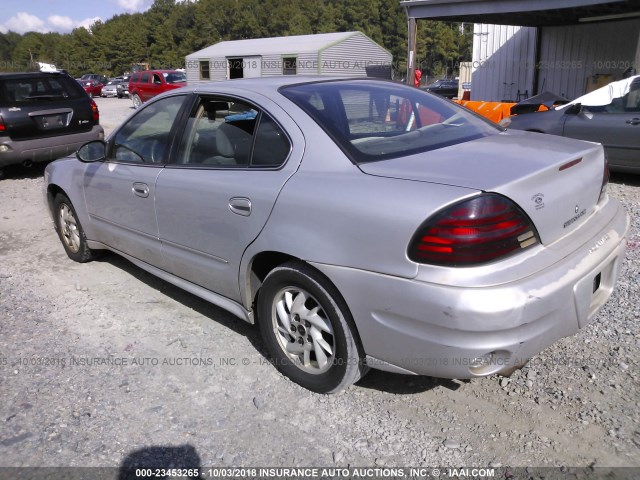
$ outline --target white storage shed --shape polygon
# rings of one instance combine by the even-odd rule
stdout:
[[[188,85],[211,81],[220,81],[228,79],[286,75],[323,75],[353,77],[366,77],[391,78],[392,54],[360,31],[254,39],[220,42],[186,56],[186,72]]]

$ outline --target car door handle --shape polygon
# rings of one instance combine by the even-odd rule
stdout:
[[[631,119],[626,121],[627,124],[635,125],[639,125],[640,123],[640,118],[633,118]]]
[[[136,195],[143,198],[147,198],[149,195],[149,188],[147,184],[139,182],[135,182],[133,185],[132,189],[135,195]]]
[[[251,209],[252,207],[250,199],[242,197],[235,197],[230,199],[229,203],[229,207],[232,212],[239,215],[244,216],[249,216],[251,213]]]

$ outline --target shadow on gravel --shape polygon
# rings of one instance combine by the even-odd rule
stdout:
[[[617,184],[635,186],[640,186],[640,174],[631,174],[627,173],[611,172],[610,175],[610,182]]]
[[[468,383],[468,380],[454,380],[423,376],[403,375],[373,369],[362,379],[356,385],[362,388],[386,392],[396,394],[419,394],[439,387],[455,391],[461,387],[463,383]]]
[[[245,336],[260,355],[269,361],[270,357],[264,345],[258,327],[245,322],[228,312],[147,272],[138,267],[119,255],[111,253],[106,253],[96,261],[106,262],[126,272],[138,280],[155,289],[172,299],[195,311],[201,315],[228,328],[238,334]],[[356,385],[362,388],[398,394],[408,394],[421,393],[438,387],[453,390],[460,388],[462,383],[469,382],[465,380],[453,380],[422,376],[402,375],[373,369],[360,381]]]
[[[6,166],[1,169],[0,180],[5,180],[13,179],[17,180],[26,179],[34,179],[43,177],[44,169],[49,162],[39,162],[30,167],[25,167],[20,164]]]
[[[188,444],[179,446],[153,446],[144,448],[131,452],[122,462],[119,468],[117,480],[135,480],[144,477],[152,476],[160,479],[175,478],[174,475],[156,475],[157,470],[180,470],[187,475],[180,475],[180,478],[202,478],[199,474],[201,460],[196,450],[193,446]],[[141,475],[140,470],[147,470],[154,473]],[[190,474],[189,470],[197,472],[193,475]]]
[[[98,260],[106,262],[126,272],[138,280],[159,291],[165,295],[204,316],[246,337],[261,354],[266,355],[258,329],[228,312],[206,301],[143,270],[117,254],[107,253]]]

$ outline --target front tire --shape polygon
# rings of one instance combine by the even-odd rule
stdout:
[[[364,353],[355,335],[355,326],[348,309],[338,291],[323,275],[302,262],[289,262],[271,271],[264,280],[258,296],[258,318],[262,337],[278,370],[293,381],[310,390],[319,393],[336,393],[348,387],[362,377],[368,370],[364,361]]]
[[[73,260],[80,263],[85,263],[94,259],[96,255],[94,251],[89,248],[87,244],[86,236],[78,219],[74,208],[68,197],[62,194],[58,194],[54,199],[53,208],[56,230],[66,252],[69,257]]]

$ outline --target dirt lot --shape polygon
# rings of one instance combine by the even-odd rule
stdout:
[[[355,466],[640,466],[639,284],[640,276],[640,177],[615,175],[608,191],[625,204],[633,219],[629,248],[618,290],[594,322],[574,337],[560,341],[511,378],[492,377],[463,382],[404,376],[372,371],[362,382],[335,396],[314,395],[285,379],[268,362],[257,330],[229,314],[146,273],[113,254],[86,265],[68,260],[51,224],[42,197],[42,168],[8,168],[0,187],[0,466],[118,466],[137,458],[161,466]],[[110,131],[132,111],[129,100],[98,99],[103,126]]]

